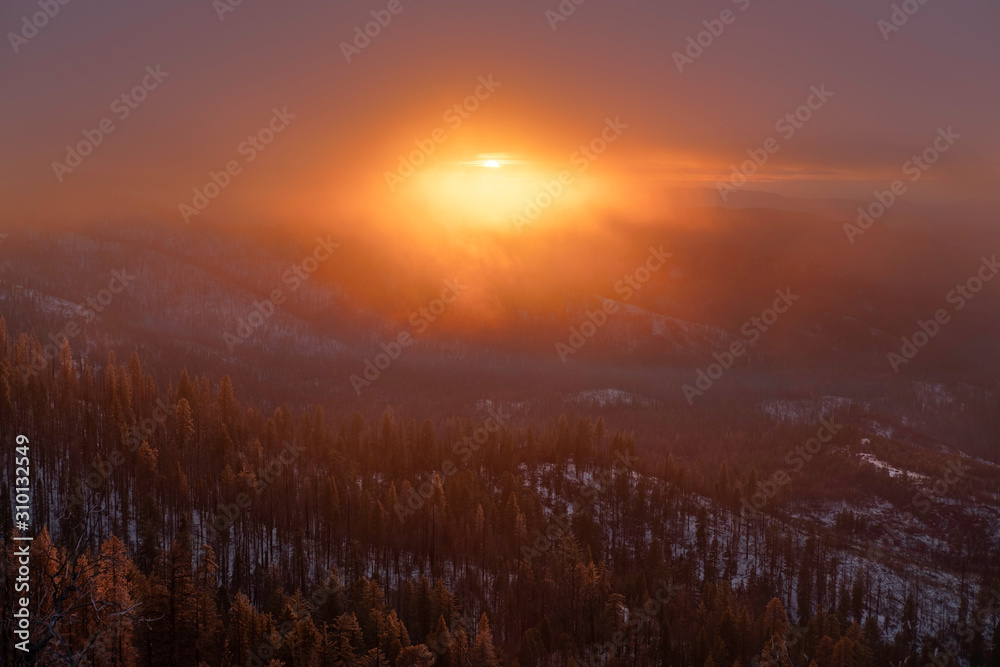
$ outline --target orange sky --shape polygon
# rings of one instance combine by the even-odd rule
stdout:
[[[608,211],[641,217],[657,215],[664,189],[680,186],[710,187],[776,132],[775,122],[805,102],[812,86],[824,85],[835,94],[768,162],[747,187],[801,195],[870,197],[871,189],[897,177],[903,162],[932,143],[938,126],[953,126],[964,138],[912,192],[912,201],[959,202],[996,199],[1000,60],[995,30],[1000,14],[996,2],[928,3],[886,42],[875,23],[891,13],[891,2],[752,2],[687,3],[683,6],[589,0],[553,30],[544,13],[558,2],[473,3],[454,1],[400,0],[400,10],[348,64],[341,45],[388,3],[270,2],[247,0],[220,18],[212,2],[69,2],[15,52],[9,40],[0,62],[3,160],[0,175],[4,223],[85,222],[99,218],[152,217],[185,223],[180,208],[232,161],[239,168],[192,222],[303,222],[347,226],[496,225],[520,210],[565,170],[573,179],[543,219],[547,225]],[[727,7],[736,19],[680,74],[672,56]],[[105,118],[115,127],[60,183],[52,163],[66,161],[66,147],[94,134]],[[390,189],[385,175],[437,131],[443,140],[400,186]],[[628,125],[585,170],[574,154],[601,135],[609,118]],[[294,116],[262,151],[242,143],[272,122],[275,107]],[[33,2],[16,2],[0,8],[0,27],[20,33],[23,17],[39,10]],[[167,75],[132,108],[115,101],[142,82],[156,65]],[[495,156],[502,166],[485,174],[477,164]],[[470,99],[476,108],[461,115],[453,107]],[[487,95],[480,77],[500,83]]]

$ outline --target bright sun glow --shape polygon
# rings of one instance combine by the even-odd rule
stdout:
[[[421,220],[463,227],[487,227],[516,233],[520,229],[517,225],[538,223],[548,227],[566,220],[566,216],[606,199],[606,188],[590,174],[585,175],[558,164],[546,164],[515,156],[500,156],[478,155],[471,159],[441,163],[425,167],[411,177],[393,199],[401,215],[410,220]]]

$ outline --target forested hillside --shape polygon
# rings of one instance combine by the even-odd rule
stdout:
[[[17,567],[13,534],[34,534],[31,564],[31,629],[29,661],[40,665],[691,665],[764,665],[868,666],[943,664],[1000,665],[1000,579],[989,541],[966,540],[952,558],[934,562],[938,572],[956,575],[949,590],[933,591],[917,570],[902,574],[891,537],[873,540],[865,519],[845,510],[832,530],[805,529],[771,499],[759,512],[750,502],[769,478],[724,461],[711,481],[672,459],[644,456],[631,434],[614,430],[600,415],[562,415],[551,422],[516,424],[501,406],[436,422],[386,409],[381,415],[325,414],[322,408],[265,410],[244,402],[230,380],[187,373],[160,379],[145,370],[137,353],[121,359],[113,352],[100,362],[74,355],[68,341],[48,360],[34,335],[10,334],[0,319],[0,414],[4,469],[13,469],[15,434],[29,438],[34,481],[31,527],[16,532],[10,502],[0,505],[5,571],[3,608],[9,608]],[[11,642],[2,643],[3,664],[15,663]],[[3,617],[3,634],[11,637],[15,620]],[[12,496],[9,477],[1,495]]]

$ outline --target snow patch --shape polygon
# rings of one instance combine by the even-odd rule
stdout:
[[[908,479],[917,481],[929,479],[927,475],[910,471],[905,471],[875,457],[875,455],[868,453],[862,453],[858,455],[863,461],[880,469],[886,470],[891,478],[895,478],[904,476]]]
[[[640,407],[655,407],[662,406],[662,402],[640,396],[636,394],[612,388],[589,390],[583,391],[571,396],[568,400],[581,403],[586,403],[602,407],[619,404]]]
[[[781,421],[799,423],[814,422],[823,416],[840,409],[846,409],[852,404],[851,400],[845,397],[825,396],[817,400],[809,399],[794,400],[780,399],[774,399],[763,402],[761,408],[763,412]]]

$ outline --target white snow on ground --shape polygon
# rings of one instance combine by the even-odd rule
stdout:
[[[661,402],[618,389],[608,388],[606,389],[588,390],[580,392],[572,396],[568,400],[577,402],[595,404],[601,407],[617,404],[622,404],[640,407],[656,407],[662,405]]]
[[[864,572],[871,574],[874,590],[881,591],[884,602],[880,624],[884,624],[888,616],[890,635],[897,630],[899,614],[908,591],[915,594],[919,610],[918,614],[929,627],[938,628],[957,617],[959,604],[960,577],[937,568],[926,558],[933,553],[945,553],[950,548],[946,543],[928,535],[919,517],[906,518],[892,504],[882,500],[877,500],[863,507],[838,502],[800,504],[792,508],[792,516],[809,524],[830,527],[836,514],[843,509],[853,509],[857,515],[866,518],[870,528],[867,536],[850,538],[853,546],[837,548],[840,575],[853,576],[859,566]]]
[[[929,629],[939,629],[958,615],[960,582],[956,575],[938,570],[927,558],[930,554],[947,552],[949,545],[927,534],[918,517],[905,518],[890,502],[877,500],[863,507],[842,503],[811,503],[790,508],[793,522],[762,515],[752,520],[778,524],[790,533],[797,546],[804,546],[809,525],[819,528],[821,532],[832,530],[837,512],[849,508],[868,519],[869,535],[846,538],[847,542],[833,547],[837,555],[830,561],[837,564],[838,578],[853,577],[859,568],[871,579],[871,586],[881,597],[880,625],[890,636],[898,630],[898,621],[907,593],[915,593],[921,619]],[[746,585],[752,572],[765,572],[767,565],[759,530],[751,531],[747,545],[743,519],[727,510],[721,509],[707,498],[693,496],[684,523],[665,526],[668,539],[663,542],[664,551],[676,558],[692,558],[701,572],[701,559],[695,556],[697,506],[708,508],[709,543],[718,539],[721,555],[729,548],[735,549],[736,563],[730,583],[735,587]],[[536,494],[542,502],[546,520],[552,522],[557,514],[572,516],[574,500],[583,497],[582,489],[591,484],[600,498],[606,491],[598,478],[587,475],[578,480],[575,465],[542,464],[532,469],[522,463],[520,470],[527,488]],[[797,616],[795,582],[793,578],[783,582],[781,589],[774,591],[786,601],[790,616]],[[607,541],[611,538],[612,522],[597,512],[595,518]],[[651,488],[666,486],[662,479],[644,478]],[[638,484],[643,477],[630,470],[631,484]],[[652,530],[646,530],[646,548],[652,537]],[[897,525],[891,533],[882,526]]]
[[[894,437],[896,432],[895,428],[890,425],[871,419],[865,420],[865,425],[874,433],[880,437],[890,439]]]
[[[39,311],[46,314],[53,314],[67,319],[81,316],[86,311],[80,305],[27,288],[20,285],[11,285],[11,295],[18,295],[31,300]],[[6,300],[6,294],[0,291],[0,300]]]
[[[799,422],[811,422],[838,409],[847,409],[853,402],[848,398],[833,396],[824,396],[818,400],[806,399],[797,400],[775,399],[764,401],[761,409],[767,414],[782,421]]]
[[[944,383],[914,382],[913,387],[915,393],[921,404],[928,407],[939,408],[949,407],[955,404],[956,400],[953,394],[949,391]]]
[[[892,479],[898,477],[905,475],[910,480],[925,480],[929,478],[927,475],[910,471],[905,471],[877,458],[873,454],[867,453],[862,453],[858,455],[863,461],[880,469],[886,470]]]
[[[980,464],[996,468],[1000,468],[998,464],[979,457],[974,457],[964,453],[965,452],[959,452],[963,458],[968,458],[973,460]]]

